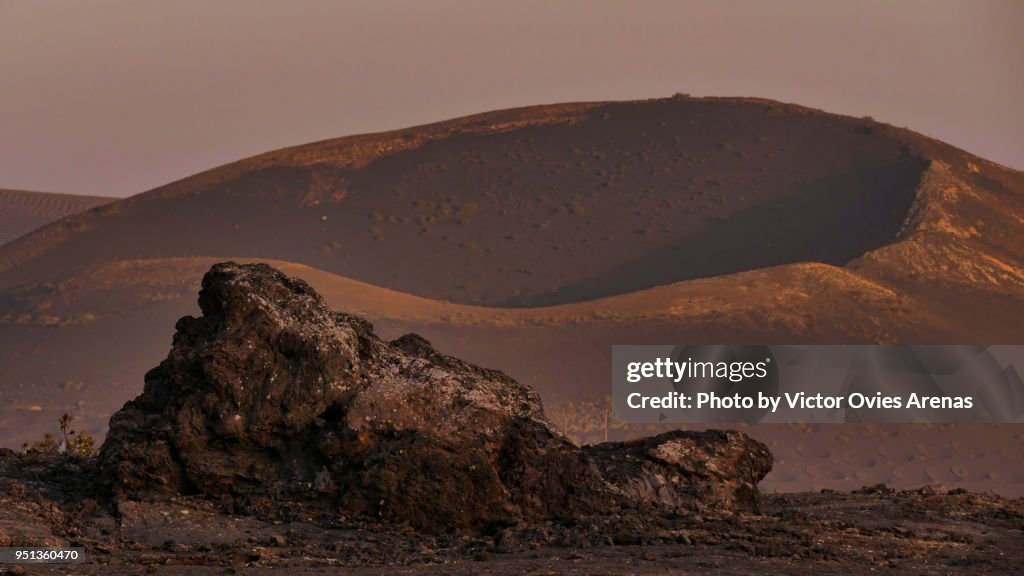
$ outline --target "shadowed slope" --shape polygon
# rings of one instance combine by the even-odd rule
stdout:
[[[895,239],[914,197],[914,190],[927,163],[895,138],[872,132],[873,123],[772,103],[739,100],[674,99],[642,102],[546,107],[502,112],[384,134],[358,137],[288,149],[213,170],[64,223],[0,252],[0,285],[49,279],[54,271],[105,260],[203,256],[249,256],[299,262],[361,281],[429,298],[497,306],[532,306],[576,302],[686,280],[792,262],[812,261],[839,265]]]

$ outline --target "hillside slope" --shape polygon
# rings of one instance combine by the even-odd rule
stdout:
[[[92,432],[102,434],[108,416],[141,388],[142,375],[165,355],[174,321],[195,310],[193,294],[203,273],[217,260],[264,260],[310,282],[336,308],[366,316],[389,338],[411,331],[424,335],[444,352],[502,371],[535,387],[574,438],[591,441],[602,435],[602,405],[609,390],[609,346],[624,343],[876,343],[1020,344],[1024,316],[1024,175],[906,130],[766,100],[682,98],[641,102],[556,105],[490,113],[406,130],[330,140],[253,157],[63,220],[0,247],[0,386],[7,402],[0,412],[8,446],[40,436],[67,410]],[[784,488],[864,482],[900,468],[899,458],[945,450],[945,456],[903,473],[1024,494],[1019,435],[1010,428],[944,428],[942,432],[894,427],[911,451],[873,456],[872,465],[836,448],[841,433],[787,429],[765,442],[794,454]],[[871,448],[888,433],[869,427],[862,440]],[[978,456],[981,465],[967,473],[957,463]],[[958,435],[966,440],[955,450],[944,442]]]
[[[270,258],[301,263],[372,284],[430,298],[496,306],[539,306],[597,298],[680,281],[805,260],[840,265],[895,239],[915,197],[915,188],[931,160],[898,133],[871,121],[841,117],[794,106],[753,100],[680,98],[654,101],[550,106],[498,112],[381,134],[351,137],[277,151],[206,172],[64,222],[0,251],[0,285],[52,279],[54,271],[106,260],[224,255]]]
[[[0,245],[67,216],[113,201],[113,198],[0,189]]]

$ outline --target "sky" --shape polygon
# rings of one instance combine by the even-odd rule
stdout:
[[[1010,167],[1024,169],[1024,6],[1020,0],[805,0],[759,1],[445,0],[291,1],[177,0],[170,2],[0,0],[0,188],[114,196],[132,195],[218,165],[277,148],[346,135],[401,128],[489,110],[544,103],[665,97],[681,91],[697,96],[756,96],[786,101],[909,127]]]

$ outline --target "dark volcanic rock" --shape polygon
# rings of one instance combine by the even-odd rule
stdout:
[[[618,488],[628,499],[679,508],[696,509],[751,509],[757,506],[757,483],[772,470],[773,458],[766,446],[737,431],[729,430],[710,430],[702,432],[677,431],[627,442],[606,443],[584,448],[605,480]]]
[[[746,506],[771,462],[766,449],[739,433],[675,434],[628,445],[610,444],[582,451],[547,424],[538,393],[499,372],[480,368],[436,352],[426,340],[411,334],[388,343],[376,337],[367,321],[330,310],[308,285],[265,265],[215,265],[204,279],[199,301],[204,316],[180,319],[169,357],[146,375],[145,391],[113,416],[100,459],[106,479],[118,495],[141,499],[194,493],[221,501],[229,509],[285,518],[307,515],[330,522],[332,518],[359,516],[409,523],[426,531],[459,528],[485,529],[522,520],[565,519],[600,513],[611,503],[642,500],[693,508],[702,497],[715,506]],[[674,482],[672,490],[642,488]]]

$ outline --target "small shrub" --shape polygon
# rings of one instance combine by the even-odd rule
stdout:
[[[43,439],[32,444],[26,443],[22,445],[22,452],[28,454],[60,454],[62,446],[65,455],[70,457],[87,458],[95,457],[98,453],[94,437],[86,432],[77,432],[71,428],[72,416],[65,413],[58,419],[63,442],[58,441],[56,437],[49,433],[44,434]]]
[[[87,458],[94,457],[97,452],[95,444],[95,440],[90,434],[83,432],[77,432],[70,427],[73,417],[66,413],[61,416],[59,422],[61,431],[64,438],[65,452],[68,455],[83,458]]]
[[[53,435],[49,433],[45,433],[42,440],[33,444],[25,443],[22,446],[22,452],[28,454],[57,454],[60,450],[60,444]]]
[[[97,455],[97,448],[95,444],[95,440],[90,434],[82,432],[75,435],[70,438],[66,449],[66,453],[72,456],[83,458],[90,458]]]

